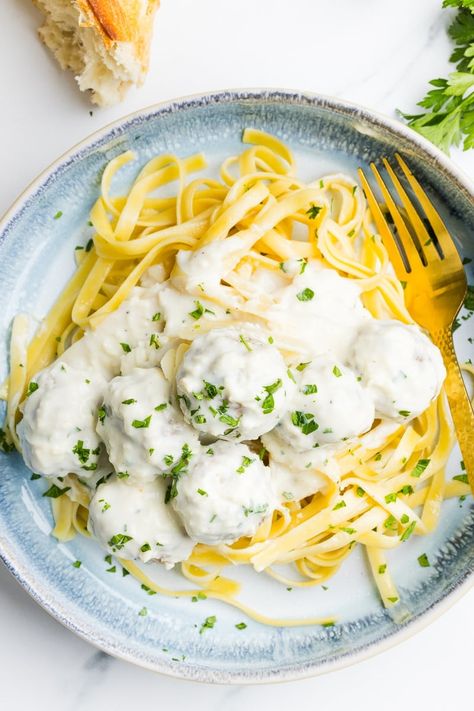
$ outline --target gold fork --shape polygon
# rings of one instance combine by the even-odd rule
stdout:
[[[414,320],[428,331],[433,341],[441,351],[447,371],[445,387],[466,471],[471,489],[474,494],[474,414],[464,384],[454,348],[452,330],[455,319],[464,301],[467,285],[463,264],[447,228],[425,192],[403,159],[396,153],[396,158],[410,187],[426,216],[433,239],[408,194],[388,161],[384,158],[383,163],[403,208],[397,206],[375,163],[370,164],[386,205],[383,211],[362,170],[358,171],[364,191],[376,225],[398,278],[406,285],[405,290],[407,307]],[[385,210],[390,216],[395,233],[384,214]]]

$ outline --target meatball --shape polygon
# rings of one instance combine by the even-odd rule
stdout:
[[[34,471],[47,477],[56,477],[74,473],[84,479],[92,475],[98,467],[101,451],[101,443],[96,431],[97,414],[107,382],[100,376],[89,371],[75,368],[61,361],[57,362],[39,374],[30,385],[29,394],[23,405],[23,418],[17,428],[22,448],[23,457],[27,466]]]
[[[374,420],[374,405],[370,394],[361,386],[352,370],[338,361],[318,356],[301,371],[296,371],[298,375],[298,389],[290,404],[290,408],[276,428],[275,433],[299,452],[323,445],[340,443],[369,430]]]
[[[421,414],[439,393],[446,375],[444,364],[439,350],[417,326],[404,324],[394,320],[374,321],[366,323],[358,334],[353,351],[353,366],[362,378],[362,383],[373,396],[377,415],[403,421]]]
[[[107,386],[96,430],[105,442],[110,460],[116,472],[125,473],[132,479],[145,481],[167,472],[185,455],[188,461],[199,446],[197,433],[184,422],[181,412],[170,403],[170,385],[159,368],[136,369],[127,375],[114,378]]]
[[[227,442],[217,442],[207,450],[178,482],[177,495],[172,504],[182,520],[187,532],[193,540],[210,545],[229,544],[243,536],[252,536],[266,517],[270,516],[278,504],[272,483],[270,471],[246,445]]]
[[[99,486],[90,502],[88,528],[101,545],[110,552],[126,559],[138,559],[144,562],[157,560],[170,565],[187,559],[192,551],[194,544],[186,534],[171,506],[165,503],[165,482],[161,479],[142,484],[132,483],[127,479],[114,478]]]
[[[203,433],[224,439],[254,439],[274,428],[286,409],[286,397],[293,392],[294,385],[287,375],[287,368],[283,358],[277,348],[266,341],[264,335],[249,328],[244,329],[230,328],[213,330],[204,335],[197,337],[185,355],[177,374],[177,390],[184,417],[196,429]]]

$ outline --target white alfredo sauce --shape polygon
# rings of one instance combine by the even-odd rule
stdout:
[[[274,428],[285,411],[287,398],[294,390],[294,384],[288,376],[285,361],[276,347],[264,340],[264,335],[252,328],[250,324],[247,328],[216,329],[196,338],[185,355],[177,375],[177,390],[182,411],[186,420],[201,432],[225,439],[254,439]]]
[[[291,401],[291,407],[277,425],[275,434],[294,448],[301,452],[329,444],[335,444],[346,441],[369,430],[373,424],[375,413],[373,401],[368,391],[364,389],[351,369],[335,358],[331,359],[326,356],[319,356],[314,359],[301,370],[293,369],[298,381],[297,391]]]
[[[106,445],[109,458],[116,472],[127,473],[132,481],[146,481],[166,472],[178,462],[182,456],[184,448],[192,453],[199,448],[197,432],[186,424],[180,412],[172,404],[169,384],[159,368],[136,369],[130,371],[128,375],[115,377],[108,385],[105,391],[102,409],[97,426],[97,432]]]
[[[107,384],[103,376],[94,373],[93,369],[75,369],[61,359],[39,374],[33,382],[38,388],[28,396],[23,404],[23,418],[17,429],[21,444],[23,457],[27,466],[35,472],[47,477],[57,477],[73,473],[84,479],[92,475],[98,467],[103,446],[96,432],[97,412]]]
[[[197,542],[215,545],[222,543],[230,544],[242,536],[252,536],[265,518],[271,515],[279,503],[273,488],[270,470],[260,460],[246,445],[220,441],[207,448],[206,453],[196,460],[179,482],[177,496],[173,500],[173,507],[179,515],[190,537]]]
[[[165,503],[166,484],[161,478],[141,484],[124,479],[115,478],[99,486],[91,500],[89,512],[89,529],[105,549],[125,559],[139,559],[143,561],[158,560],[170,565],[184,560],[189,557],[194,545],[185,532],[172,507]]]
[[[422,333],[418,326],[404,324],[395,320],[378,321],[373,319],[362,327],[354,342],[352,356],[355,370],[362,376],[362,383],[373,398],[377,414],[398,421],[405,421],[421,414],[438,394],[446,376],[446,372],[440,352],[427,336]]]
[[[59,477],[72,472],[93,485],[98,469],[106,463],[105,444],[116,475],[93,494],[90,512],[91,530],[106,549],[124,557],[173,563],[187,558],[195,541],[216,545],[252,535],[264,519],[283,502],[308,496],[326,487],[329,478],[337,482],[339,471],[335,454],[347,447],[350,439],[370,429],[376,415],[385,421],[377,428],[388,431],[425,410],[439,392],[446,373],[438,350],[418,328],[393,321],[375,321],[363,306],[356,280],[343,278],[317,261],[289,260],[277,271],[257,270],[247,289],[248,301],[225,283],[225,276],[235,267],[246,247],[237,237],[209,244],[195,252],[179,251],[171,278],[164,282],[163,268],[154,265],[119,308],[67,350],[59,360],[37,376],[38,389],[26,399],[18,431],[26,464],[45,477]],[[165,379],[160,367],[162,356],[182,343],[191,343],[171,384]],[[248,447],[235,441],[260,438],[269,452],[269,466],[265,466]],[[210,437],[227,440],[204,446],[199,441]],[[240,278],[250,268],[243,262],[235,278]]]

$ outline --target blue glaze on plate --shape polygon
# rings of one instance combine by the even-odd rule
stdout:
[[[472,584],[474,564],[474,511],[470,496],[465,502],[447,501],[438,530],[430,537],[410,539],[389,559],[402,595],[400,609],[390,614],[382,609],[362,556],[357,551],[329,584],[329,590],[287,590],[268,577],[238,568],[234,574],[245,583],[244,601],[264,612],[287,616],[336,614],[340,622],[333,627],[271,628],[250,621],[237,611],[211,600],[197,602],[146,594],[133,578],[107,572],[103,551],[93,542],[79,537],[66,544],[58,544],[49,534],[52,522],[49,501],[41,497],[46,485],[42,480],[33,481],[18,455],[0,455],[0,554],[11,572],[39,603],[66,626],[109,653],[163,673],[201,681],[250,683],[294,679],[341,667],[385,649],[425,625],[448,606]],[[203,150],[210,159],[209,174],[214,174],[219,160],[242,149],[240,138],[243,127],[252,126],[274,133],[287,142],[296,154],[299,175],[308,178],[343,170],[350,172],[383,155],[403,154],[434,199],[464,255],[473,257],[474,208],[471,186],[443,154],[404,126],[356,107],[326,98],[283,91],[249,90],[199,96],[150,108],[96,133],[49,168],[20,198],[0,224],[0,380],[7,372],[8,336],[12,317],[21,310],[39,318],[44,314],[73,270],[73,247],[89,240],[88,212],[98,194],[101,171],[110,159],[131,147],[138,158],[117,177],[113,190],[123,188],[144,162],[156,153],[175,152],[182,156]],[[466,319],[455,333],[461,360],[473,356],[468,337],[474,336],[473,320]],[[214,629],[198,633],[203,620],[210,615],[218,616]],[[450,463],[448,478],[460,472],[458,452]],[[432,567],[420,568],[416,558],[426,551]],[[177,588],[184,583],[178,574],[169,577]],[[234,624],[245,620],[248,628],[239,632]],[[142,617],[137,613],[146,605],[149,615]],[[71,565],[77,558],[83,562],[79,570]],[[161,571],[156,579],[166,581]]]

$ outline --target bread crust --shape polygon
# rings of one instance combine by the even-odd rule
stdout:
[[[112,2],[108,0],[73,0],[82,14],[81,26],[93,28],[99,33],[106,48],[110,50],[115,43],[124,42],[131,43],[134,47],[136,56],[145,70],[148,65],[149,50],[151,42],[154,15],[159,6],[160,0],[116,0]]]

